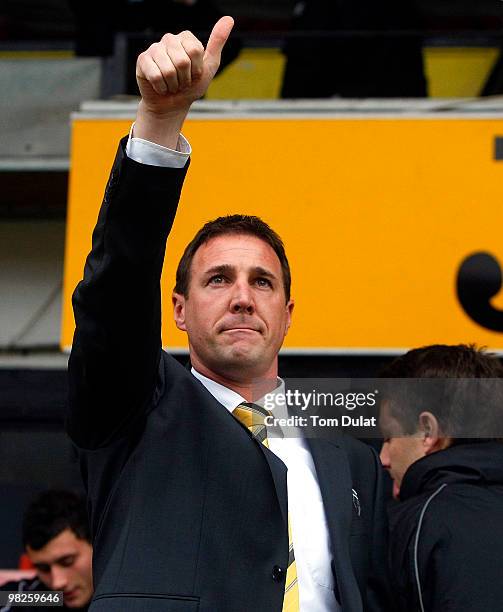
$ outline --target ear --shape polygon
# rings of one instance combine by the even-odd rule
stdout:
[[[294,302],[291,298],[286,305],[286,322],[284,335],[286,336],[291,325],[292,319],[292,315],[294,307]]]
[[[425,454],[429,454],[445,448],[448,446],[448,438],[442,435],[441,429],[437,419],[431,412],[422,412],[419,416],[419,431],[422,436],[422,443]]]
[[[181,294],[173,292],[172,296],[172,300],[174,311],[174,317],[175,323],[178,328],[183,331],[187,331],[185,320],[185,308],[186,298]]]

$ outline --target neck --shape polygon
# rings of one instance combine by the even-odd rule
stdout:
[[[196,359],[191,359],[192,365],[197,372],[223,386],[235,392],[249,402],[255,401],[267,393],[273,391],[277,386],[277,362],[269,371],[253,377],[244,377],[242,372],[235,376],[229,370],[224,374],[214,371],[203,364]]]

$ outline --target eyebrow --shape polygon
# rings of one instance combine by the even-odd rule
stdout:
[[[46,567],[50,568],[52,565],[59,564],[64,561],[71,558],[76,556],[75,553],[70,553],[68,554],[60,557],[56,559],[51,562],[41,562],[35,563],[33,564],[36,569],[40,570],[44,567]]]
[[[204,276],[208,277],[211,276],[218,274],[230,274],[235,270],[234,266],[227,264],[223,264],[215,266],[214,266],[210,268],[204,272]]]
[[[214,266],[205,271],[204,276],[207,277],[220,274],[225,275],[232,275],[235,270],[235,266],[228,264],[222,264],[220,265]],[[273,280],[277,280],[276,276],[270,271],[260,266],[257,266],[251,269],[255,275],[265,277]]]
[[[268,270],[261,267],[255,267],[254,270],[256,274],[256,275],[266,277],[271,279],[276,280],[276,276],[271,272]]]

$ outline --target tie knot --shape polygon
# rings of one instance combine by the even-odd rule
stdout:
[[[233,416],[247,428],[258,441],[268,446],[267,437],[267,430],[265,424],[265,418],[272,414],[260,405],[248,402],[243,402],[234,409]]]

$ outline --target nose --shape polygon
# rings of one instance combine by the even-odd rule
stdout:
[[[68,583],[67,571],[63,568],[57,567],[53,567],[51,573],[51,585],[49,585],[52,590],[59,591],[64,591]]]
[[[235,314],[242,313],[253,314],[255,307],[252,291],[247,281],[235,282],[235,285],[230,304],[230,310]]]
[[[389,442],[385,441],[382,446],[380,454],[380,459],[382,464],[384,468],[390,468],[390,463],[389,448]]]

